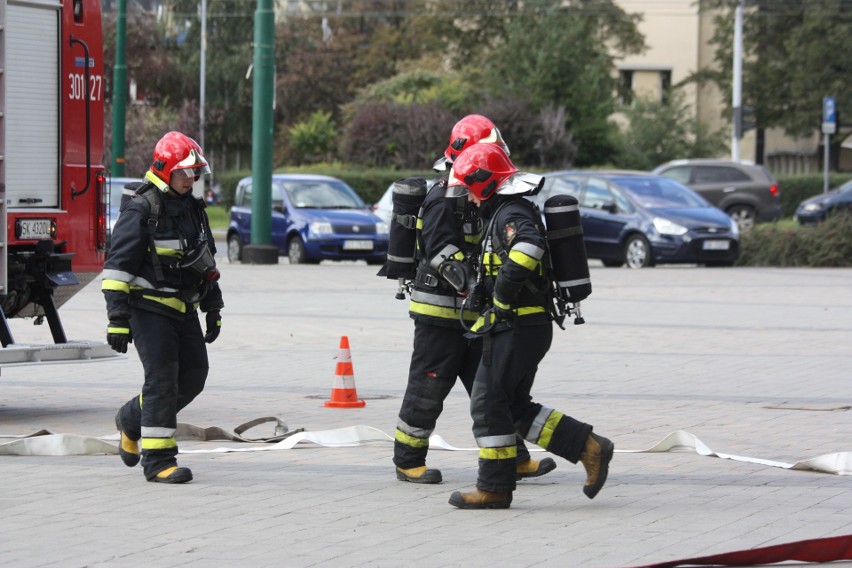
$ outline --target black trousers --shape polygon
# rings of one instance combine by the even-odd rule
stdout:
[[[143,366],[145,377],[141,395],[133,397],[120,410],[121,422],[128,436],[133,439],[142,438],[142,464],[146,478],[151,479],[159,472],[176,464],[177,446],[173,436],[177,425],[177,413],[188,405],[204,388],[209,368],[206,346],[197,313],[193,313],[180,320],[134,307],[131,311],[130,323],[135,346]]]
[[[458,378],[469,395],[481,357],[481,339],[471,340],[464,337],[465,331],[460,327],[449,327],[432,325],[415,320],[414,342],[406,390],[401,407],[395,437],[393,462],[398,467],[408,469],[425,465],[428,448],[428,439],[434,430],[445,400]],[[518,454],[523,459],[529,458],[529,452],[521,439],[517,437]]]
[[[532,401],[531,392],[538,366],[550,347],[553,333],[551,323],[541,325],[518,326],[515,330],[510,329],[490,334],[491,361],[480,364],[476,374],[471,396],[471,411],[474,435],[480,448],[479,469],[477,487],[482,490],[501,492],[512,491],[516,488],[516,463],[518,459],[510,445],[512,434],[519,433],[526,440],[576,464],[592,427]]]

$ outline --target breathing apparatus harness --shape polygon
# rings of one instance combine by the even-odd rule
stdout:
[[[500,322],[492,301],[486,300],[484,286],[484,262],[478,262],[475,281],[469,288],[469,292],[463,301],[459,318],[462,326],[470,336],[488,336]],[[524,287],[535,295],[544,296],[544,304],[549,316],[561,329],[565,329],[563,323],[568,314],[575,315],[575,325],[584,323],[578,308],[568,309],[557,288],[551,257],[551,253],[547,238],[544,238],[545,251],[541,258],[542,274],[545,284],[541,289],[528,280],[524,281]],[[508,251],[499,234],[495,232],[495,222],[502,209],[511,203],[525,203],[533,210],[535,223],[542,235],[547,235],[538,206],[527,199],[506,200],[498,206],[490,220],[483,241],[482,255],[496,253],[504,265],[508,257]],[[475,331],[465,323],[464,311],[475,311],[484,317],[484,325]],[[517,334],[517,319],[509,324]],[[497,242],[495,247],[495,236]]]
[[[207,244],[205,217],[202,213],[204,206],[203,202],[190,196],[196,213],[193,217],[197,221],[198,233],[193,244],[186,252],[172,267],[179,269],[182,273],[186,273],[197,282],[198,296],[194,290],[180,291],[176,293],[160,294],[166,296],[177,297],[185,301],[198,301],[207,294],[208,285],[218,280],[220,275],[211,252]],[[162,285],[165,281],[162,263],[159,256],[156,252],[155,235],[162,215],[163,203],[162,188],[146,176],[151,183],[144,183],[135,188],[134,194],[144,198],[149,205],[147,221],[145,223],[149,236],[149,245],[150,257],[157,285]],[[150,295],[153,291],[145,291]],[[160,190],[155,192],[155,187]],[[129,189],[133,188],[128,184]]]

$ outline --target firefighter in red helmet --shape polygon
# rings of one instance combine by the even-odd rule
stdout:
[[[216,251],[203,200],[192,196],[193,183],[211,170],[201,148],[193,139],[179,132],[168,132],[155,145],[152,163],[143,183],[130,184],[133,195],[123,203],[112,236],[103,274],[102,288],[106,301],[108,318],[107,341],[116,352],[125,353],[130,342],[134,343],[144,370],[143,390],[119,409],[114,421],[120,433],[119,455],[126,466],[134,466],[141,461],[147,481],[166,483],[185,483],[192,479],[191,470],[177,465],[176,415],[203,390],[209,369],[206,343],[212,343],[220,334],[223,303],[214,256]],[[205,313],[206,330],[202,331],[198,308]]]
[[[440,470],[426,466],[429,438],[443,409],[443,403],[458,378],[469,394],[481,354],[481,340],[465,338],[466,329],[460,324],[460,313],[463,301],[471,292],[471,280],[475,271],[472,266],[478,257],[482,226],[475,207],[468,203],[465,196],[454,193],[455,188],[448,188],[444,177],[428,191],[418,217],[416,230],[418,266],[410,294],[409,312],[415,324],[413,350],[406,389],[396,427],[393,459],[398,480],[416,483],[438,483],[443,480]],[[491,120],[481,115],[467,115],[454,125],[445,155],[435,163],[435,170],[445,171],[463,149],[476,145],[490,145],[509,151],[498,130]],[[531,458],[520,436],[517,440],[517,479],[542,476],[557,466],[552,457],[539,461]],[[473,316],[468,325],[475,320],[477,312],[468,310],[464,316]]]
[[[448,185],[469,191],[468,199],[478,207],[487,223],[479,268],[489,299],[472,329],[483,336],[483,353],[471,391],[471,411],[474,435],[480,449],[478,477],[475,490],[452,493],[450,504],[463,509],[509,508],[516,485],[516,434],[573,463],[582,462],[587,475],[583,490],[587,497],[594,498],[605,483],[615,447],[611,441],[592,432],[592,426],[533,401],[530,394],[537,368],[550,347],[552,339],[552,321],[548,309],[548,291],[551,286],[545,230],[537,207],[523,197],[538,192],[544,179],[540,176],[519,172],[505,153],[496,145],[475,145],[462,152],[454,161]]]

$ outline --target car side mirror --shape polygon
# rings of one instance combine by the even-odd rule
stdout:
[[[612,214],[616,213],[617,211],[617,207],[615,203],[616,202],[609,202],[602,205],[601,209],[607,211]]]
[[[285,210],[284,211],[284,206],[281,204],[275,204],[272,206],[272,210],[279,213],[284,214]]]

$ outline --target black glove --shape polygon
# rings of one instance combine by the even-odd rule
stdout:
[[[216,310],[211,310],[206,313],[206,333],[204,337],[205,342],[209,344],[215,341],[219,336],[221,329],[221,318],[220,311]]]
[[[107,331],[107,342],[113,350],[119,353],[126,353],[128,344],[132,342],[132,333],[130,328],[129,319],[116,317],[109,320]]]

